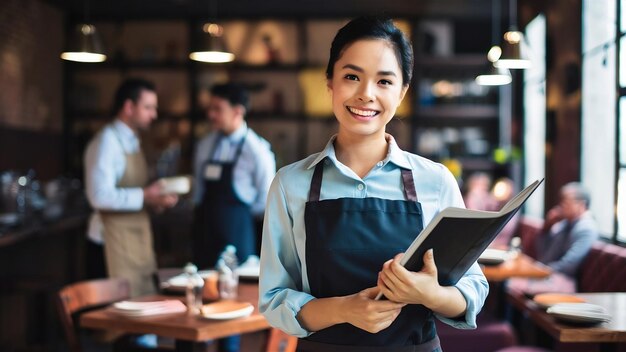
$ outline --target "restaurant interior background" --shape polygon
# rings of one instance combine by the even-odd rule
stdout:
[[[331,0],[281,1],[115,0],[4,0],[0,5],[0,165],[2,192],[0,211],[0,350],[44,350],[62,341],[51,294],[63,285],[84,278],[85,223],[89,210],[82,193],[82,155],[88,139],[111,118],[109,108],[116,85],[127,76],[140,76],[156,81],[159,98],[159,118],[143,139],[153,178],[189,173],[194,142],[208,130],[203,111],[211,84],[227,81],[245,82],[253,92],[248,124],[271,143],[280,167],[321,149],[336,127],[331,112],[323,73],[332,36],[350,18],[364,14],[388,14],[411,38],[416,53],[415,72],[409,93],[389,129],[402,148],[447,164],[461,182],[474,171],[485,171],[494,178],[511,177],[518,190],[532,179],[545,177],[545,189],[527,205],[525,213],[539,217],[556,202],[559,186],[578,179],[592,188],[592,208],[608,241],[623,242],[618,220],[622,204],[618,187],[626,162],[626,142],[619,138],[619,116],[626,77],[618,75],[621,32],[618,0],[518,0],[431,0],[415,1]],[[491,46],[500,42],[502,33],[515,24],[524,32],[534,68],[525,71],[511,70],[512,84],[498,87],[478,86],[473,79],[490,67],[485,55]],[[190,256],[188,236],[191,206],[185,198],[176,208],[153,220],[159,267],[182,266]],[[101,63],[75,63],[59,59],[78,23],[92,22],[100,33],[108,59]],[[211,64],[189,61],[188,54],[201,40],[201,26],[211,18],[223,25],[225,42],[236,57],[233,63]]]

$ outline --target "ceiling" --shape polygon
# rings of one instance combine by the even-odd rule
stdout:
[[[84,19],[86,10],[90,20],[104,19],[108,20],[123,19],[201,19],[209,16],[210,5],[217,9],[217,17],[222,18],[301,18],[354,17],[360,15],[383,14],[393,17],[401,17],[416,18],[420,17],[485,20],[489,19],[491,14],[491,0],[262,0],[216,0],[212,3],[208,0],[45,0],[60,9],[72,19]]]

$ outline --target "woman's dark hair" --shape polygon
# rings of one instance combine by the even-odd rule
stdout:
[[[125,102],[129,99],[136,103],[140,96],[141,92],[145,90],[155,92],[156,90],[155,85],[151,82],[143,79],[137,78],[129,78],[124,81],[118,88],[116,92],[114,100],[113,113],[114,115],[118,113],[122,108]]]
[[[380,39],[385,40],[392,44],[395,50],[395,53],[401,68],[402,72],[403,85],[408,85],[411,79],[413,70],[413,52],[412,47],[402,31],[397,28],[390,19],[374,17],[364,16],[352,20],[338,31],[331,45],[330,54],[326,72],[327,79],[331,79],[334,71],[334,65],[343,53],[346,47],[359,40],[366,39]]]
[[[243,85],[236,83],[227,83],[225,84],[220,84],[213,86],[211,90],[211,94],[227,100],[228,100],[231,105],[242,105],[248,112],[249,106],[249,95],[247,89]]]

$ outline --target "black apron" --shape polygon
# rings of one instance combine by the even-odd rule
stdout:
[[[237,256],[241,264],[250,255],[255,254],[256,244],[256,238],[253,218],[250,206],[239,199],[234,188],[233,171],[241,153],[246,137],[238,145],[235,157],[232,161],[225,162],[216,160],[215,152],[220,142],[222,137],[218,137],[214,145],[211,157],[203,164],[204,188],[204,194],[200,205],[196,208],[194,216],[194,262],[201,268],[214,267],[220,254],[229,243],[237,248]],[[207,169],[222,170],[212,179],[206,179]]]
[[[406,200],[392,200],[377,198],[346,198],[319,200],[325,160],[317,164],[312,178],[309,196],[305,211],[307,274],[312,295],[318,298],[349,295],[376,285],[378,272],[382,269],[383,263],[408,248],[415,237],[423,228],[421,204],[418,202],[411,170],[402,169],[401,174]],[[328,350],[359,351],[365,350],[386,351],[435,351],[439,346],[432,311],[421,305],[406,305],[395,321],[388,328],[373,334],[346,323],[332,326],[314,333],[301,341],[299,345],[302,351]]]

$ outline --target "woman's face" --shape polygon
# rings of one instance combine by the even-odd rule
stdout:
[[[387,41],[377,39],[357,40],[344,49],[343,53],[334,65],[334,73],[328,84],[332,97],[333,111],[339,123],[339,133],[357,136],[384,135],[386,125],[393,117],[408,87],[402,84],[402,72],[393,48]]]

